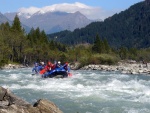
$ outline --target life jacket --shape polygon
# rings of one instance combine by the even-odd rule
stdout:
[[[52,63],[50,62],[49,61],[45,67],[46,71],[51,71],[52,69]]]
[[[69,71],[68,67],[68,63],[66,62],[63,66],[63,68],[67,71]]]
[[[52,63],[51,68],[53,71],[56,67],[56,65],[54,64],[53,65]]]

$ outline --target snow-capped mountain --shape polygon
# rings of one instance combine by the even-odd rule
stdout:
[[[84,4],[79,2],[74,2],[76,3],[68,3],[54,4],[49,6],[45,6],[41,8],[35,7],[23,8],[25,7],[20,8],[17,13],[6,13],[5,15],[8,19],[13,20],[16,14],[19,16],[21,23],[22,23],[32,28],[32,27],[35,28],[39,27],[41,30],[45,30],[46,33],[52,33],[64,30],[70,30],[72,31],[77,28],[81,28],[84,27],[92,22],[94,22],[89,19],[95,20],[100,18],[98,15],[103,13],[104,12],[100,9],[101,8],[88,6]]]
[[[78,11],[74,13],[58,12],[46,11],[46,12],[42,10],[38,10],[37,12],[33,13],[26,12],[10,13],[5,13],[4,15],[11,20],[13,20],[16,14],[19,16],[21,23],[22,23],[32,28],[32,27],[35,28],[39,27],[40,29],[45,31],[47,33],[51,33],[58,32],[64,30],[70,30],[72,31],[77,28],[81,28],[86,26],[87,25],[93,21],[90,20],[85,16]]]

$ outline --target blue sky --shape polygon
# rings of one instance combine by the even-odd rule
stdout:
[[[55,4],[69,3],[72,4],[76,2],[78,2],[94,8],[99,8],[104,11],[102,12],[104,13],[108,13],[109,10],[110,15],[112,12],[112,14],[116,12],[118,12],[124,10],[128,8],[132,5],[139,2],[143,1],[145,0],[0,0],[0,12],[3,13],[10,12],[14,12],[19,11],[17,10],[23,7],[25,8],[34,7],[41,8],[47,6],[49,6]]]

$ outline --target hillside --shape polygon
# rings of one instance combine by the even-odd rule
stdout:
[[[132,6],[128,9],[112,16],[106,19],[102,22],[96,22],[92,23],[86,27],[81,29],[77,29],[72,32],[66,31],[61,32],[53,34],[49,34],[48,36],[51,40],[52,39],[57,36],[58,37],[54,40],[67,44],[71,44],[88,43],[93,43],[95,38],[96,34],[99,34],[100,38],[104,39],[105,38],[108,40],[109,44],[113,47],[118,47],[116,48],[123,46],[130,47],[145,48],[150,47],[150,4],[148,0],[146,0],[146,1],[138,3]]]
[[[3,23],[7,22],[11,23],[9,19],[5,17],[1,12],[0,14],[0,24]]]

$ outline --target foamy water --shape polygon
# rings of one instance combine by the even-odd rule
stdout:
[[[133,75],[121,74],[118,72],[91,71],[82,71],[84,70],[76,71],[72,71],[73,76],[68,78],[60,79],[56,79],[52,78],[44,79],[39,76],[41,75],[35,76],[31,76],[31,68],[25,68],[27,69],[5,70],[0,70],[0,86],[8,88],[14,93],[32,104],[36,102],[37,100],[42,98],[47,99],[53,102],[65,113],[122,113],[150,113],[150,76],[144,75]]]

